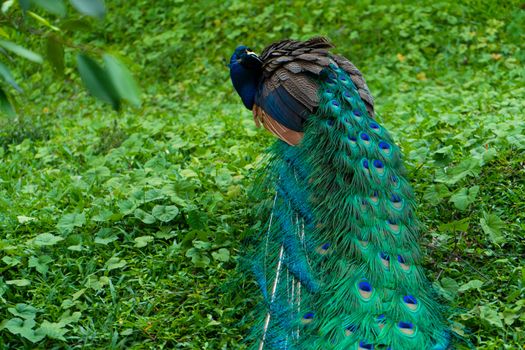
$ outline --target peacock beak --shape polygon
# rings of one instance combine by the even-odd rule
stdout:
[[[262,60],[252,51],[247,50],[246,53],[248,55],[253,58],[254,58],[261,63],[262,63]]]

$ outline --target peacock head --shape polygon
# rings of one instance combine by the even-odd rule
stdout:
[[[245,46],[238,46],[231,57],[229,66],[230,70],[230,76],[235,89],[241,98],[245,107],[251,110],[253,107],[255,96],[262,72],[262,61],[252,50]]]
[[[230,60],[230,67],[235,64],[240,64],[246,68],[252,70],[259,70],[260,72],[262,66],[262,62],[260,58],[249,48],[247,46],[241,45],[236,48]]]

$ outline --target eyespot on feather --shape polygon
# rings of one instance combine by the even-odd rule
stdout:
[[[371,284],[366,281],[360,281],[358,285],[358,289],[360,294],[363,299],[368,300],[372,296],[373,290]]]
[[[407,295],[403,297],[403,302],[405,303],[406,307],[412,311],[416,311],[418,309],[418,305],[419,306],[416,298],[410,295]]]
[[[372,344],[370,344],[364,341],[360,341],[358,349],[361,350],[372,350],[374,349],[374,345]]]
[[[301,323],[304,324],[308,324],[313,322],[314,317],[314,313],[312,312],[306,312],[308,313],[304,314],[301,320]]]
[[[402,321],[398,323],[398,327],[401,332],[406,335],[414,335],[415,331],[415,326],[410,322],[404,322]]]

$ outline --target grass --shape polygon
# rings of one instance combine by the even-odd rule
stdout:
[[[430,279],[436,282],[452,305],[460,310],[450,321],[479,349],[518,349],[525,343],[525,247],[522,242],[525,214],[525,144],[523,47],[525,13],[516,2],[470,1],[466,4],[435,2],[397,4],[341,1],[272,4],[231,1],[210,7],[206,1],[168,2],[162,6],[141,0],[111,3],[104,23],[93,23],[90,34],[75,34],[74,40],[105,46],[125,57],[143,85],[143,106],[117,114],[85,94],[71,68],[65,82],[33,66],[20,66],[16,76],[28,93],[18,98],[18,118],[0,120],[0,229],[0,256],[0,348],[117,348],[241,349],[242,334],[250,324],[237,323],[259,296],[238,293],[236,263],[241,239],[255,222],[247,194],[262,152],[274,140],[265,132],[257,129],[230,86],[225,61],[237,44],[246,43],[259,51],[273,40],[285,37],[305,38],[315,34],[327,34],[363,72],[376,99],[378,115],[402,147],[411,180],[420,204],[419,215],[427,227],[421,242],[428,253],[425,263]],[[71,52],[65,55],[73,67]]]

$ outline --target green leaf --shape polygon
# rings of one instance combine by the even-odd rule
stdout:
[[[70,1],[74,8],[78,10],[82,14],[100,19],[104,18],[106,10],[105,9],[105,5],[103,0],[70,0]]]
[[[441,224],[438,228],[440,232],[447,232],[452,233],[461,232],[465,232],[469,229],[470,218],[465,218],[460,220],[452,221],[448,223]]]
[[[515,135],[512,135],[507,138],[508,142],[512,145],[518,148],[518,149],[525,150],[525,135],[519,134]]]
[[[144,195],[144,201],[147,202],[153,201],[164,198],[164,196],[163,192],[157,189],[150,189],[152,190],[148,190]]]
[[[129,215],[133,213],[135,211],[137,207],[136,205],[133,201],[129,200],[123,200],[118,203],[118,204],[120,211],[121,214],[125,216],[125,215]]]
[[[17,217],[17,221],[21,224],[23,224],[31,222],[38,220],[37,219],[33,217],[23,216],[25,215],[20,215],[18,216]]]
[[[172,220],[178,215],[179,211],[177,207],[173,205],[169,206],[158,205],[153,208],[152,213],[154,217],[163,222],[168,222]]]
[[[140,97],[140,91],[136,83],[128,69],[119,61],[115,57],[105,53],[104,58],[105,66],[111,80],[121,99],[125,100],[136,106],[139,106],[141,102]]]
[[[63,74],[65,65],[64,60],[64,48],[62,44],[56,36],[49,36],[47,39],[47,43],[46,47],[47,51],[47,57],[53,68],[55,72],[60,73],[58,74]]]
[[[61,0],[31,0],[31,4],[32,3],[45,10],[49,12],[58,16],[63,17],[66,15],[66,7],[63,1]]]
[[[228,249],[224,248],[220,248],[217,252],[212,252],[212,254],[213,258],[219,261],[225,262],[229,261],[230,257],[230,253]]]
[[[471,289],[475,289],[479,290],[483,284],[483,282],[479,280],[472,280],[467,283],[459,287],[458,292],[464,292]]]
[[[102,290],[104,286],[106,286],[109,282],[109,278],[105,276],[101,276],[99,279],[96,275],[93,275],[89,276],[85,284],[86,288],[91,288],[96,291],[98,291]],[[79,293],[80,291],[73,295],[73,300],[75,300],[75,294]],[[80,290],[83,292],[84,294],[84,290]]]
[[[100,244],[106,245],[118,239],[118,236],[115,234],[113,232],[110,228],[103,228],[98,231],[94,240],[95,243]]]
[[[60,28],[57,27],[51,24],[48,20],[32,11],[28,11],[29,16],[30,16],[43,25],[54,31],[60,31]]]
[[[143,223],[148,224],[152,224],[156,221],[155,217],[150,214],[139,208],[134,211],[134,216],[142,221]]]
[[[3,40],[0,40],[0,46],[14,53],[19,56],[27,59],[36,63],[42,63],[43,61],[42,57],[38,54],[34,52],[16,44],[12,42]]]
[[[500,328],[503,328],[503,324],[497,310],[488,305],[484,305],[486,306],[480,306],[480,318],[484,320],[490,324]]]
[[[0,89],[0,111],[7,115],[8,117],[12,118],[16,117],[16,114],[10,102],[8,97],[1,87]]]
[[[11,267],[20,264],[20,260],[19,259],[8,256],[4,256],[2,259],[3,262],[7,265]]]
[[[32,319],[27,319],[23,320],[18,318],[12,318],[4,324],[4,328],[8,329],[11,333],[20,335],[34,343],[42,340],[46,335],[36,334],[32,328],[35,326],[36,322]]]
[[[111,257],[106,263],[106,267],[108,270],[119,269],[125,266],[126,266],[127,262],[124,260],[117,257]]]
[[[10,71],[5,65],[0,62],[0,76],[2,76],[4,80],[16,89],[17,91],[22,92],[24,92],[23,91],[19,85],[16,82]]]
[[[92,95],[107,103],[111,104],[115,110],[118,110],[120,106],[119,96],[108,74],[96,61],[85,55],[79,54],[77,57],[77,67],[83,82]]]
[[[458,182],[468,176],[477,177],[481,171],[480,160],[473,158],[468,158],[459,163],[457,166],[449,169],[438,169],[436,172],[436,177],[435,182],[441,182],[447,184],[452,185]]]
[[[5,282],[8,285],[14,285],[20,287],[22,287],[27,286],[31,284],[31,281],[26,279],[16,279],[14,280],[9,280]]]
[[[446,277],[442,279],[441,278],[440,284],[444,291],[445,292],[443,296],[448,300],[450,301],[454,299],[457,295],[459,287],[457,282],[454,279]]]
[[[63,326],[68,325],[73,323],[77,323],[80,319],[81,315],[81,312],[73,312],[73,314],[68,310],[66,310],[62,315],[60,318],[59,324]]]
[[[497,215],[484,212],[483,214],[483,218],[480,219],[480,224],[484,232],[488,235],[490,239],[493,243],[498,244],[505,242],[505,238],[501,230],[503,228],[506,226],[506,223],[497,216]]]
[[[210,260],[208,256],[204,253],[195,248],[191,248],[189,249],[188,249],[185,255],[191,258],[192,263],[199,267],[203,267],[207,266],[210,262]]]
[[[60,323],[61,322],[56,323],[52,323],[46,320],[44,320],[41,325],[36,331],[37,335],[38,334],[44,335],[50,338],[65,341],[66,339],[62,336],[65,334],[69,331],[63,327],[66,326]]]
[[[474,186],[468,189],[464,187],[458,191],[451,196],[450,201],[453,202],[456,207],[460,210],[465,210],[472,202],[473,204],[475,200],[480,188],[479,186]]]
[[[8,308],[8,311],[15,316],[22,317],[20,318],[27,319],[33,319],[36,317],[37,309],[30,305],[22,303],[18,303],[20,304],[16,304],[14,308]]]
[[[136,242],[134,246],[137,248],[141,248],[146,246],[155,239],[151,236],[141,236],[134,239],[135,243]]]
[[[435,184],[437,185],[432,185],[428,186],[425,192],[423,197],[425,201],[435,204],[439,203],[440,202],[445,198],[449,196],[450,196],[450,192],[446,185],[442,184]]]
[[[62,216],[57,225],[58,230],[63,233],[68,233],[72,232],[75,227],[81,227],[85,224],[86,220],[85,215],[84,213],[69,213],[71,214],[66,214]]]
[[[54,235],[50,233],[43,233],[36,236],[33,242],[36,246],[51,246],[56,244],[64,239],[64,238],[57,236]]]
[[[28,265],[30,267],[34,267],[38,272],[42,274],[46,274],[49,268],[48,265],[52,260],[51,256],[43,255],[42,256],[36,257],[32,256],[29,258]]]

